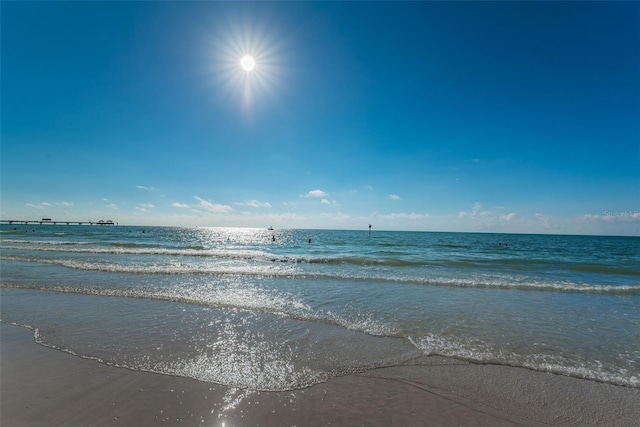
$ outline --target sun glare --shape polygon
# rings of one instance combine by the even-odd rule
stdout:
[[[256,64],[254,59],[252,56],[246,55],[241,60],[241,65],[244,70],[248,72],[252,71],[255,68]]]
[[[243,108],[248,114],[259,100],[272,99],[281,82],[284,68],[283,55],[286,45],[276,31],[260,20],[251,22],[239,20],[232,17],[222,24],[215,27],[215,31],[211,38],[214,54],[207,53],[208,58],[212,58],[212,69],[218,77],[213,82],[217,91],[221,90],[222,95],[235,97],[240,95]]]

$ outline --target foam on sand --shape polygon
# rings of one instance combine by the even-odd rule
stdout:
[[[510,426],[515,425],[579,425],[590,424],[632,426],[640,417],[640,390],[503,366],[477,365],[435,357],[418,360],[411,366],[374,369],[363,373],[335,378],[305,389],[287,392],[260,392],[226,387],[202,381],[112,367],[37,345],[28,329],[2,324],[1,373],[2,425],[111,425],[115,422],[124,425],[157,425],[161,423],[188,425],[218,425],[222,422],[229,425],[478,425]]]

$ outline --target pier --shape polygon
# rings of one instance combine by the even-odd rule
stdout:
[[[8,220],[0,219],[0,223],[17,224],[51,224],[55,225],[59,224],[70,225],[118,225],[111,220],[103,221],[104,220],[95,221],[71,221],[53,220],[49,218],[44,218],[40,220]]]

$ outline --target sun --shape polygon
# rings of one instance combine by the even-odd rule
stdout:
[[[211,82],[216,91],[224,96],[240,97],[244,111],[249,113],[258,103],[269,99],[273,101],[275,94],[279,91],[285,71],[286,58],[285,53],[288,49],[288,43],[284,42],[287,38],[265,23],[258,21],[239,21],[232,16],[220,25],[213,26],[214,30],[206,44],[207,48],[204,53],[215,77]]]
[[[245,55],[241,60],[240,62],[242,67],[245,71],[250,72],[254,69],[256,65],[255,61],[253,57],[248,55]]]

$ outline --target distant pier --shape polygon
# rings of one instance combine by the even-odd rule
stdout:
[[[44,218],[40,220],[8,220],[0,219],[0,223],[17,224],[51,224],[55,225],[59,224],[70,225],[118,225],[111,220],[103,221],[105,220],[93,221],[69,221],[53,220],[49,218]]]

